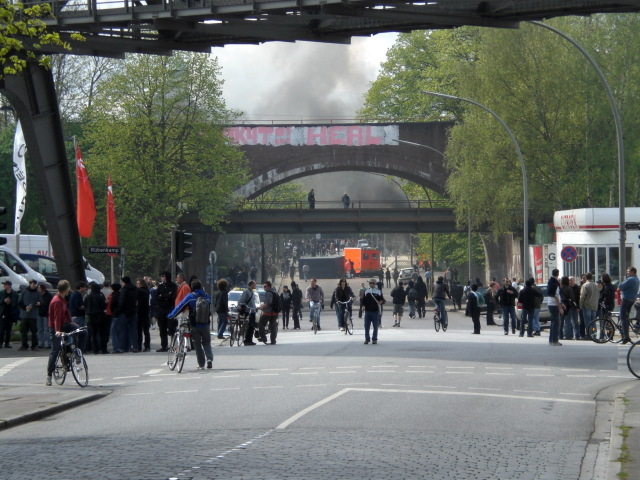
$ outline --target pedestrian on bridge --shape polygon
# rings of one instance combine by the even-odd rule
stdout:
[[[310,210],[315,208],[315,197],[314,188],[313,190],[312,188],[308,194],[308,200]]]
[[[349,195],[345,192],[342,198],[343,207],[346,209],[348,209],[350,205],[350,199]]]

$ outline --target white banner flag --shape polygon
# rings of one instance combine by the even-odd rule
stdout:
[[[14,232],[17,236],[20,232],[20,224],[25,210],[27,190],[26,167],[25,159],[26,145],[20,122],[18,119],[15,134],[13,156],[13,165],[14,175],[16,179],[16,201],[15,224],[15,230]]]

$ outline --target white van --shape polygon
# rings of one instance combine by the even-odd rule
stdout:
[[[6,280],[11,281],[12,285],[12,290],[18,292],[23,289],[28,287],[28,281],[25,277],[21,275],[16,273],[4,263],[0,260],[0,283],[4,283]]]
[[[42,274],[34,270],[16,254],[11,250],[3,246],[0,249],[0,261],[10,268],[16,274],[21,275],[29,281],[34,280],[40,283],[44,283],[47,289],[52,289],[51,285]]]

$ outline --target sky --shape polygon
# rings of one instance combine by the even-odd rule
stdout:
[[[342,45],[307,42],[286,43],[282,42],[272,42],[260,45],[236,45],[213,49],[213,54],[218,57],[224,81],[223,92],[227,108],[245,112],[244,119],[269,123],[273,120],[295,123],[327,123],[331,121],[352,121],[358,109],[362,107],[365,93],[376,78],[387,52],[398,36],[394,32],[367,37],[353,37],[351,45]],[[336,172],[310,176],[295,180],[307,189],[314,188],[317,200],[339,200],[346,191],[353,200],[405,199],[404,194],[395,186],[378,175],[351,172]]]

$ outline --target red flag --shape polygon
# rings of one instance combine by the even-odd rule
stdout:
[[[83,161],[81,151],[76,143],[76,165],[77,187],[77,218],[79,233],[81,237],[87,238],[91,237],[96,213],[94,198],[85,165]]]
[[[111,179],[109,175],[108,179],[107,198],[107,246],[118,246],[117,233],[117,229],[115,211],[113,192]],[[110,256],[115,256],[114,254],[110,254]]]

